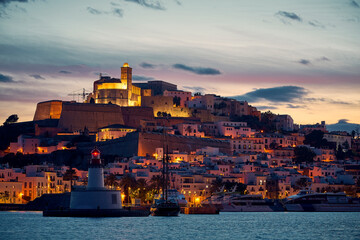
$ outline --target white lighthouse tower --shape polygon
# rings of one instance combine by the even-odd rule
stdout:
[[[91,152],[92,158],[90,161],[89,169],[88,170],[88,181],[87,190],[104,190],[104,175],[100,157],[100,151],[96,148]]]
[[[102,162],[101,164],[100,152],[96,147],[91,153],[91,158],[89,167],[88,172],[88,184],[86,189],[80,189],[71,191],[70,205],[70,209],[95,210],[117,210],[122,208],[120,191],[116,190],[109,190],[104,187],[104,176]]]

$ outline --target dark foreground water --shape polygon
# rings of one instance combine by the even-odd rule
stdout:
[[[220,213],[220,215],[181,215],[177,217],[157,217],[127,218],[64,218],[42,217],[42,212],[0,212],[0,239],[127,239],[131,240],[144,239],[216,239],[304,239],[360,239],[360,213],[291,213],[285,212],[263,213]]]

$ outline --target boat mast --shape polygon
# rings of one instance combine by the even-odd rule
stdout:
[[[163,123],[163,152],[162,173],[162,200],[168,200],[165,197],[166,181],[166,158],[167,158],[165,154],[165,123]]]
[[[168,145],[166,139],[165,121],[164,120],[163,127],[163,164],[162,173],[163,189],[162,200],[168,201],[168,183],[169,179],[168,170]],[[168,120],[168,119],[166,116],[166,120]]]
[[[169,161],[168,154],[168,144],[166,144],[166,150],[165,165],[165,200],[168,201],[168,186],[169,180],[168,165],[168,159]]]

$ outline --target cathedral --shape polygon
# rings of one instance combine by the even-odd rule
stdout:
[[[111,104],[115,104],[121,106],[141,106],[141,88],[137,87],[132,84],[132,68],[130,68],[128,63],[124,63],[121,69],[121,79],[116,78],[112,78],[109,76],[100,76],[100,79],[94,82],[93,91],[88,97],[86,101],[88,103]]]

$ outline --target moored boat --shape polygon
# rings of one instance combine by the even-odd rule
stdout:
[[[160,200],[155,200],[155,201],[150,210],[152,216],[178,216],[180,211],[180,207],[178,203],[172,199],[168,200],[162,199],[158,199]]]
[[[342,192],[338,193],[317,193],[300,191],[300,193],[296,195],[290,196],[284,204],[287,211],[304,212],[360,212],[360,203],[359,199],[353,199],[346,196],[346,194]]]
[[[229,195],[221,195],[217,197],[217,198],[213,196],[212,198],[208,199],[201,204],[206,206],[210,204],[216,206],[222,212],[266,212],[283,211],[284,209],[281,203],[277,200],[265,199],[260,195],[248,195],[233,194]]]
[[[160,195],[160,199],[154,199],[154,201],[151,207],[150,211],[152,216],[178,216],[180,212],[181,209],[179,205],[179,202],[176,196],[171,196],[172,191],[168,190],[169,185],[168,164],[168,155],[166,150],[166,154],[163,159],[164,160],[163,164],[162,175],[162,194]]]

